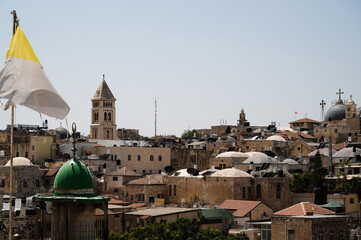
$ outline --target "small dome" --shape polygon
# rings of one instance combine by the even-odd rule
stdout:
[[[347,147],[349,148],[345,148],[340,150],[333,155],[333,157],[338,158],[350,158],[354,157],[353,147]],[[356,155],[360,155],[361,154],[361,150],[360,148],[356,148]]]
[[[216,158],[226,157],[241,158],[247,158],[250,156],[246,153],[240,152],[231,151],[227,151],[229,152],[224,152],[220,154],[217,155]]]
[[[59,127],[54,130],[59,134],[60,138],[61,139],[65,139],[70,137],[71,136],[67,129],[66,129],[62,127]]]
[[[55,195],[73,195],[90,196],[94,196],[94,188],[92,176],[86,166],[81,162],[77,160],[68,160],[59,170],[56,176],[54,183],[54,189]]]
[[[250,157],[241,164],[250,164],[252,161],[255,164],[269,163],[276,164],[278,163],[278,160],[275,159],[268,156],[264,154],[265,155],[260,154],[256,154]]]
[[[328,110],[325,116],[324,121],[329,121],[329,119],[334,120],[341,120],[345,119],[345,112],[346,108],[344,104],[341,102],[337,102],[335,105],[328,109]]]
[[[29,159],[28,158],[20,157],[17,157],[13,158],[13,166],[29,166],[33,165]],[[4,165],[6,166],[10,166],[11,163],[9,162],[12,160],[10,160]]]
[[[328,157],[329,155],[329,148],[325,147],[327,148],[317,149],[308,154],[307,156],[312,157],[314,157],[319,150],[320,155],[323,155]],[[332,154],[335,154],[336,152],[336,150],[332,149]]]
[[[217,141],[216,142],[228,143],[232,143],[237,141],[232,137],[230,136],[228,136],[224,138],[223,137],[219,137]]]
[[[252,176],[244,171],[234,168],[227,168],[225,169],[224,169],[217,171],[210,176],[212,177],[252,177]]]
[[[274,135],[269,137],[265,140],[275,141],[279,141],[286,142],[286,141],[283,137],[276,135]]]
[[[290,165],[296,165],[300,164],[296,161],[292,159],[286,159],[282,162],[285,163],[286,163]]]

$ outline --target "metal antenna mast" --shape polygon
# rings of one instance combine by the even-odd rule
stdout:
[[[326,103],[323,99],[320,103],[321,109],[321,123],[324,119],[324,107],[326,104]]]
[[[155,97],[155,103],[154,101],[155,105],[155,123],[154,121],[155,127],[155,138],[157,135],[157,100]]]

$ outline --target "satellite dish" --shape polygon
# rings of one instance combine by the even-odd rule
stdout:
[[[247,132],[249,133],[252,132],[252,128],[247,128],[246,131]]]
[[[49,163],[47,162],[45,162],[44,165],[47,169],[49,167]]]
[[[165,168],[165,172],[170,173],[174,171],[175,169],[171,166],[166,166]]]
[[[187,168],[187,173],[189,174],[193,174],[197,171],[193,168]]]
[[[45,210],[46,208],[46,211],[49,215],[52,214],[53,210],[53,206],[52,202],[47,202],[46,205]]]

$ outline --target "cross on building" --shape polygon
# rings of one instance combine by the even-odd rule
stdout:
[[[339,95],[339,101],[341,101],[341,94],[344,94],[344,92],[341,92],[341,89],[339,89],[339,92],[335,93]]]

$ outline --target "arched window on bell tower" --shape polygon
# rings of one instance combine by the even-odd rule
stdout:
[[[104,121],[108,120],[107,119],[107,114],[108,113],[104,112]]]
[[[108,116],[108,121],[111,121],[111,113],[109,111]]]

